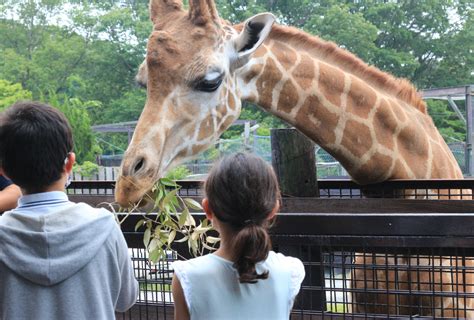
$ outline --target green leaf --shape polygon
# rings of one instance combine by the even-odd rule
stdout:
[[[150,242],[148,247],[148,251],[151,252],[155,250],[157,248],[161,248],[161,243],[155,238],[153,238]]]
[[[164,210],[165,206],[168,206],[168,212],[169,210],[169,204],[174,197],[176,197],[177,192],[179,191],[178,189],[174,189],[167,194],[162,201],[162,205]]]
[[[144,242],[145,248],[148,248],[148,245],[150,241],[151,233],[151,228],[147,228],[144,233],[143,244]]]
[[[186,207],[181,214],[180,214],[178,222],[178,226],[181,228],[182,228],[188,219],[189,211]]]
[[[168,245],[171,245],[173,242],[176,236],[176,230],[172,230],[169,235],[168,238]]]
[[[190,198],[185,198],[183,199],[185,203],[185,204],[191,208],[191,209],[201,211],[203,210],[202,206],[196,201],[194,199]]]
[[[207,243],[203,242],[202,245],[203,247],[211,251],[214,251],[218,249],[214,247],[208,245]]]
[[[140,219],[135,226],[134,231],[135,229],[135,232],[141,227],[143,226],[145,221],[144,219]]]
[[[187,217],[186,221],[184,225],[189,226],[195,226],[196,224],[194,217],[190,214],[188,214]]]
[[[188,240],[190,238],[188,236],[184,236],[182,239],[176,240],[174,241],[177,243],[182,243]]]
[[[157,248],[157,249],[150,252],[149,259],[153,264],[157,264],[156,263],[162,254],[163,250],[161,248]]]
[[[166,178],[161,178],[159,181],[161,184],[167,186],[172,187],[176,187],[178,186],[176,182],[170,179]]]
[[[206,242],[208,243],[212,243],[213,244],[219,242],[220,242],[220,238],[211,236],[207,236],[206,238]]]

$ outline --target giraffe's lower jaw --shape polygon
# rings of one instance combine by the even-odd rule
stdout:
[[[119,176],[115,188],[115,200],[121,207],[126,208],[130,208],[136,205],[145,205],[147,201],[144,196],[153,188],[154,181],[146,181],[149,179],[141,179],[139,180],[133,177],[125,176]]]

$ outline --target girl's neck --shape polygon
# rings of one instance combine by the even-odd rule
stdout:
[[[220,237],[221,237],[219,249],[214,252],[214,254],[229,261],[234,262],[234,258],[233,249],[231,245],[232,241],[229,241],[228,237],[224,236],[221,232]]]

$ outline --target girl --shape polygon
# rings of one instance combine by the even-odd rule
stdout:
[[[300,260],[271,251],[271,243],[267,228],[279,209],[279,189],[276,177],[271,167],[260,158],[249,154],[238,153],[223,159],[213,167],[205,183],[205,197],[202,202],[206,215],[220,235],[221,240],[219,249],[214,253],[186,261],[178,261],[173,264],[175,274],[172,284],[172,288],[175,306],[175,319],[204,319],[208,320],[219,319],[288,319],[293,303],[305,274],[303,265]]]

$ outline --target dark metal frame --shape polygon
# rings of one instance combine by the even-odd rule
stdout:
[[[402,317],[419,318],[434,317],[416,314],[420,312],[430,312],[429,306],[413,306],[407,309],[406,302],[395,306],[401,310],[409,310],[407,314],[401,315],[390,314],[384,301],[392,297],[423,297],[434,300],[440,297],[450,297],[456,301],[471,298],[472,294],[456,290],[444,291],[440,289],[422,290],[418,280],[418,290],[414,279],[410,280],[413,285],[409,288],[393,290],[370,287],[370,281],[365,280],[365,287],[354,288],[344,284],[348,281],[347,277],[357,270],[370,276],[377,270],[389,274],[410,272],[415,275],[422,273],[434,275],[448,272],[457,277],[466,277],[474,272],[472,267],[454,263],[448,266],[423,266],[416,263],[396,265],[373,263],[370,259],[380,256],[387,261],[407,259],[413,262],[429,256],[434,261],[442,257],[450,257],[451,261],[472,261],[474,256],[474,203],[472,195],[474,180],[392,181],[372,186],[361,187],[350,181],[319,181],[322,198],[284,198],[282,208],[272,232],[272,239],[275,250],[303,259],[307,274],[292,314],[292,319],[347,318],[382,319]],[[130,248],[135,248],[134,258],[138,271],[147,275],[139,279],[147,296],[127,313],[117,316],[124,319],[172,319],[172,306],[170,298],[158,298],[170,295],[169,291],[163,293],[163,288],[169,288],[171,279],[167,262],[155,271],[147,262],[143,250],[142,231],[135,232],[134,227],[141,215],[131,215],[121,226]],[[414,195],[399,191],[407,190],[440,190],[463,190],[463,200],[400,199],[393,198],[401,194]],[[198,198],[202,196],[199,181],[180,182],[183,195]],[[357,305],[348,298],[361,293],[366,294],[373,292],[384,298],[375,304],[365,302]],[[87,187],[109,190],[113,187],[113,182],[78,182],[71,186],[77,190],[85,191]],[[392,198],[364,198],[372,190],[378,191],[371,196],[387,195]],[[355,263],[354,256],[363,254],[364,264]],[[187,255],[184,245],[175,249],[182,255]],[[89,195],[87,199],[105,197],[98,195]],[[358,312],[350,313],[348,307],[357,308]],[[382,308],[377,312],[368,312],[375,307]],[[154,292],[155,286],[161,287],[162,292]],[[431,307],[434,311],[441,312],[441,307]],[[454,191],[447,195],[455,196],[461,192]],[[378,279],[382,288],[385,279]],[[398,281],[402,284],[408,284],[408,280]],[[335,298],[342,295],[342,303]],[[76,200],[85,196],[76,194]],[[196,220],[203,216],[195,213]]]

